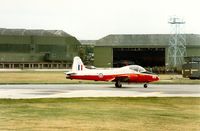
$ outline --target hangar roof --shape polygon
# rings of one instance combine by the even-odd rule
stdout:
[[[54,36],[65,37],[69,37],[72,35],[70,35],[65,32],[61,30],[34,30],[18,29],[12,29],[0,28],[0,35],[9,35],[14,36],[12,35],[17,36]]]
[[[112,34],[96,41],[96,45],[94,46],[161,46],[165,47],[168,46],[169,42],[169,38],[170,34],[138,34],[134,35],[130,34],[131,35],[125,34],[118,35],[114,34]],[[184,34],[186,35],[186,39],[187,45],[192,46],[200,46],[200,35],[196,34]]]
[[[96,42],[96,40],[80,40],[80,43],[83,45],[87,45],[94,46]]]

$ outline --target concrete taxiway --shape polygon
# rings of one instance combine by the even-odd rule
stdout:
[[[52,84],[48,85],[42,84],[40,85],[29,84],[25,85],[0,85],[0,98],[22,99],[25,98],[62,98],[83,97],[200,97],[200,85],[168,85],[150,84],[148,88],[143,88],[143,84],[139,84],[123,85],[123,88],[115,88],[113,84],[59,84]]]

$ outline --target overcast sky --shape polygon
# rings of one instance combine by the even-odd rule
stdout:
[[[62,30],[80,39],[98,39],[103,37],[109,34],[151,34],[170,33],[170,25],[168,24],[168,20],[170,17],[175,15],[182,18],[186,21],[185,28],[185,32],[188,33],[200,34],[200,0],[0,0],[0,28],[16,28],[35,29]]]

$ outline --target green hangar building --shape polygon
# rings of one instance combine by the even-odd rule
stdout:
[[[168,48],[169,50],[169,41],[170,35],[168,34],[147,34],[145,35],[109,35],[101,39],[97,40],[95,45],[94,52],[94,65],[98,67],[118,67],[124,60],[125,62],[126,63],[137,64],[146,67],[167,67],[169,63]],[[200,56],[200,35],[194,34],[185,34],[186,40],[186,48],[187,56]]]
[[[78,47],[80,46],[80,42],[74,37],[68,34],[61,30],[37,30],[15,29],[8,29],[0,28],[0,68],[19,68],[23,69],[30,68],[66,68],[70,66],[71,66],[72,62],[74,56],[78,55]]]

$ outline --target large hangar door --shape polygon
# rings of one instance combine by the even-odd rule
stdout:
[[[145,67],[163,66],[165,66],[165,48],[113,48],[113,67],[119,67],[132,64],[136,64]]]

